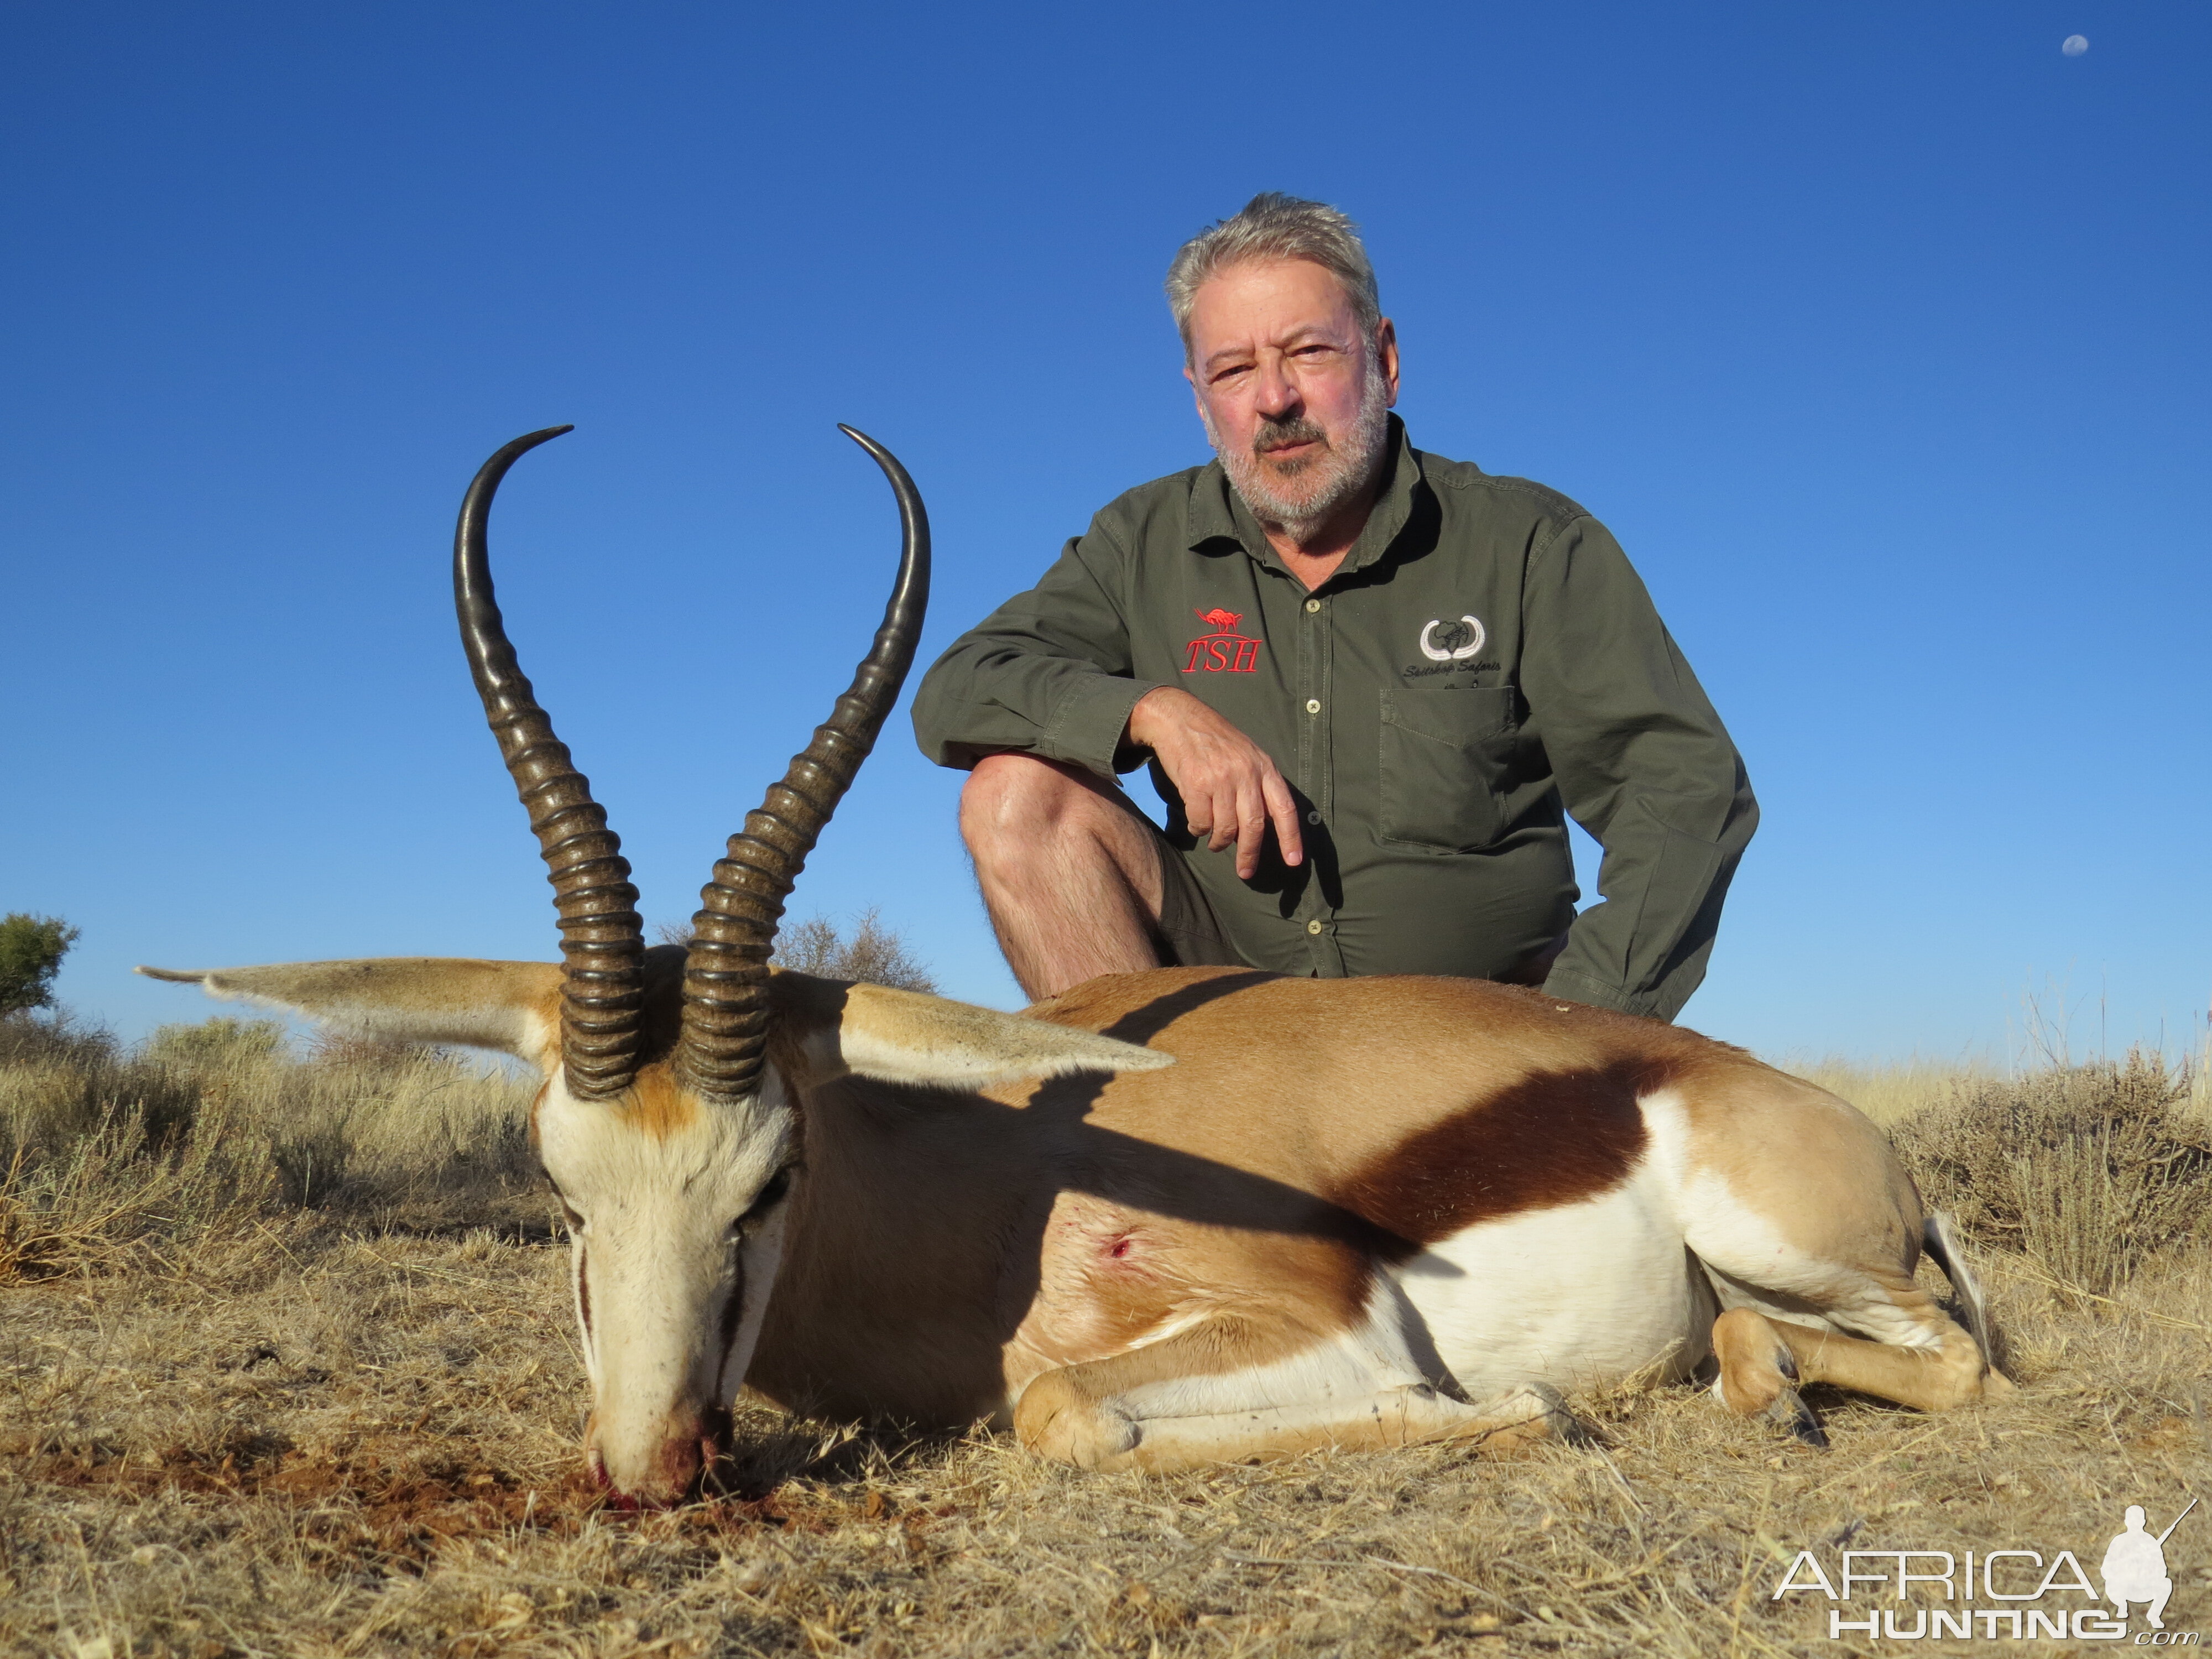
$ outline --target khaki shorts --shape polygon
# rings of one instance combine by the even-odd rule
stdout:
[[[1204,891],[1181,854],[1159,829],[1117,786],[1099,790],[1145,827],[1158,855],[1163,896],[1155,942],[1165,966],[1253,966],[1229,941]]]
[[[1117,787],[1094,786],[1145,828],[1158,855],[1163,898],[1153,942],[1166,966],[1218,965],[1261,967],[1234,945],[1186,860],[1154,823]],[[1486,975],[1505,983],[1540,987],[1566,943],[1564,933],[1501,971],[1494,969]]]

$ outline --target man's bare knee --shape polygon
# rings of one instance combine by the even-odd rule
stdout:
[[[1030,756],[1009,753],[983,757],[971,771],[961,793],[959,817],[961,832],[971,852],[978,856],[1006,849],[1033,850],[1041,838],[1049,838],[1069,827],[1071,817],[1112,810],[1066,767]]]
[[[960,823],[987,908],[1014,975],[1032,997],[1046,997],[1100,974],[1127,972],[1158,965],[1163,957],[1153,936],[1162,901],[1160,856],[1146,820],[1080,768],[1010,754],[986,757],[974,768],[961,795]]]

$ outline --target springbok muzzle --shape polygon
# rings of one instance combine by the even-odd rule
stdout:
[[[602,1437],[599,1414],[594,1412],[586,1431],[586,1466],[592,1480],[615,1494],[617,1502],[630,1507],[666,1507],[682,1503],[704,1491],[731,1452],[731,1417],[726,1407],[678,1406],[656,1422],[651,1433],[633,1448],[611,1449]]]

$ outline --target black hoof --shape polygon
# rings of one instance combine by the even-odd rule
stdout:
[[[1798,1441],[1815,1449],[1829,1449],[1831,1442],[1818,1420],[1795,1389],[1785,1389],[1765,1413],[1768,1419],[1785,1428]]]

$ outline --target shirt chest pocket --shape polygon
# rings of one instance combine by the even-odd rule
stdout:
[[[1435,853],[1475,851],[1493,842],[1504,830],[1503,786],[1515,736],[1515,690],[1509,687],[1433,690],[1386,688],[1381,691],[1381,741],[1377,834],[1384,844]]]

